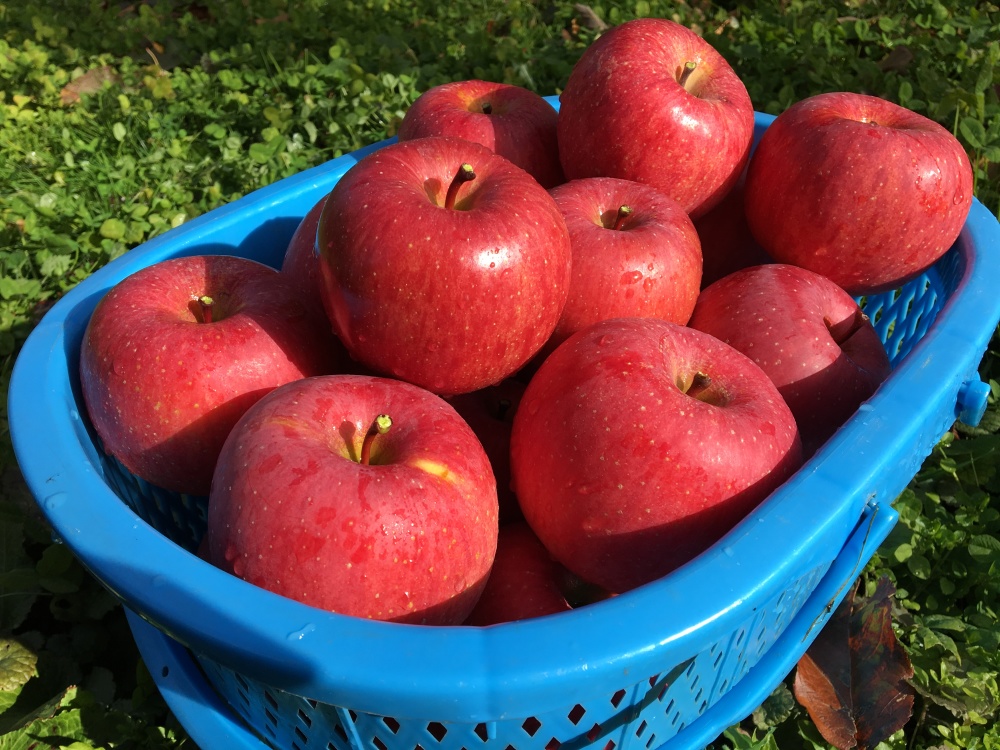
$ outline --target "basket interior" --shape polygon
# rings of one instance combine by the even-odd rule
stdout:
[[[207,679],[234,710],[268,744],[280,750],[305,750],[309,748],[391,750],[410,748],[454,750],[486,747],[550,750],[595,745],[608,750],[624,747],[655,747],[674,736],[714,704],[754,666],[785,629],[825,573],[837,550],[831,550],[831,559],[785,583],[783,591],[760,605],[748,620],[681,663],[665,665],[658,675],[622,675],[621,684],[598,699],[582,703],[570,702],[558,710],[531,716],[501,717],[487,722],[459,723],[396,715],[378,715],[323,703],[277,689],[240,674],[207,654],[194,654]],[[883,340],[894,366],[924,337],[964,271],[961,255],[953,250],[931,269],[898,290],[858,300]],[[170,493],[135,477],[99,449],[105,479],[116,495],[153,529],[190,552],[197,551],[206,527],[207,498]]]

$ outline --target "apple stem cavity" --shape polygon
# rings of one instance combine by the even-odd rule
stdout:
[[[870,322],[870,318],[860,309],[848,320],[835,325],[828,317],[824,317],[823,321],[835,343],[842,347],[850,339]]]
[[[694,398],[700,398],[712,384],[712,378],[706,373],[700,371],[695,373],[690,384],[685,392],[688,395]]]
[[[199,309],[201,314],[201,323],[209,324],[213,322],[213,310],[214,302],[213,298],[207,295],[203,295],[197,299]]]
[[[481,109],[483,114],[491,115],[493,110],[492,105],[488,102],[483,103]]]
[[[627,205],[621,205],[618,209],[615,219],[611,228],[613,230],[618,231],[622,230],[627,219],[632,213],[632,208]]]
[[[360,452],[359,463],[363,465],[370,465],[371,453],[375,439],[380,435],[384,435],[388,432],[392,425],[392,419],[386,414],[379,414],[373,421],[364,437]]]
[[[691,75],[697,67],[698,63],[694,61],[687,61],[678,74],[678,82],[680,86],[685,87]]]
[[[445,199],[444,207],[447,209],[453,209],[458,192],[462,185],[475,179],[476,176],[473,167],[467,163],[463,163],[449,186]]]

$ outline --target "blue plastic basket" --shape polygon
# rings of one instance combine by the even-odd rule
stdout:
[[[193,554],[205,524],[205,499],[167,494],[130,476],[103,454],[83,412],[77,373],[80,340],[95,303],[120,279],[160,259],[196,253],[234,253],[276,265],[299,220],[373,146],[295,176],[190,222],[132,251],[94,274],[53,306],[28,339],[16,363],[10,388],[9,418],[16,455],[31,490],[59,536],[99,580],[125,602],[135,638],[163,695],[192,738],[202,747],[298,750],[432,750],[704,747],[728,726],[748,715],[791,670],[897,519],[891,504],[956,417],[975,424],[984,412],[988,391],[976,369],[1000,317],[1000,224],[977,201],[955,246],[932,269],[900,290],[865,300],[895,365],[892,377],[804,467],[713,548],[665,578],[609,600],[558,615],[485,628],[412,626],[374,622],[323,612],[264,591],[219,571]],[[758,136],[772,118],[757,115]]]

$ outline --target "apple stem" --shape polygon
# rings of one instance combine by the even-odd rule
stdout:
[[[698,398],[709,388],[712,383],[712,379],[708,374],[699,371],[695,373],[689,386],[686,391],[686,394],[694,398]]]
[[[213,316],[212,312],[214,304],[213,298],[207,295],[203,295],[197,299],[203,323],[209,324],[213,322]]]
[[[456,174],[449,187],[446,195],[444,207],[447,209],[453,209],[454,205],[459,189],[464,183],[472,181],[476,176],[472,166],[467,163],[463,163]]]
[[[370,465],[371,452],[373,444],[377,436],[386,434],[392,426],[392,420],[387,414],[379,414],[373,421],[364,437],[360,452],[359,463],[366,465]]]
[[[619,231],[623,229],[625,222],[632,212],[631,206],[623,205],[619,207],[614,223],[611,228],[614,230]]]
[[[678,83],[684,88],[690,76],[697,67],[698,63],[694,61],[687,61],[685,64],[678,77]]]

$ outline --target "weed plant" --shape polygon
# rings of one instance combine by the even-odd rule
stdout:
[[[0,467],[0,748],[193,748],[162,702],[132,645],[120,607],[49,534],[17,472],[8,432],[6,397],[12,365],[27,334],[56,299],[99,267],[151,238],[248,192],[392,134],[416,95],[439,82],[475,77],[518,84],[544,94],[558,94],[579,54],[604,28],[640,16],[668,17],[694,28],[720,50],[745,81],[757,109],[775,115],[795,101],[823,91],[861,91],[885,97],[941,122],[964,143],[975,167],[976,196],[994,214],[1000,213],[1000,10],[995,2],[952,0],[788,0],[753,2],[599,0],[586,7],[561,0],[468,0],[454,5],[433,0],[136,0],[8,0],[0,9]],[[870,589],[879,575],[889,574],[897,588],[896,630],[913,663],[918,699],[912,721],[880,748],[1000,748],[1000,621],[1000,519],[998,345],[995,337],[981,367],[995,394],[980,427],[955,425],[896,503],[901,521],[866,570],[862,582]],[[827,748],[784,684],[751,717],[716,741],[717,748]]]

